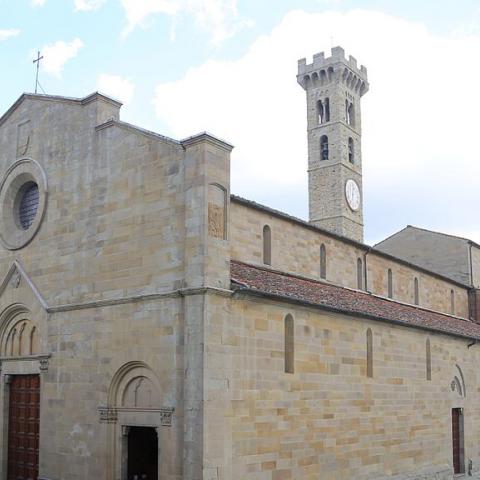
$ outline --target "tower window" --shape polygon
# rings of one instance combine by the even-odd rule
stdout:
[[[455,293],[453,289],[450,292],[450,312],[453,316],[455,313]]]
[[[325,135],[323,135],[320,140],[320,149],[321,157],[320,155],[321,160],[328,160],[329,158],[329,152],[328,137]]]
[[[354,126],[354,107],[352,102],[349,106],[348,113],[349,125]]]
[[[269,226],[265,225],[263,228],[263,263],[267,265],[271,265],[271,230]]]
[[[363,263],[361,258],[358,258],[357,261],[357,288],[359,289],[363,289]]]
[[[418,278],[415,277],[414,282],[414,303],[415,305],[419,305],[419,283]]]
[[[393,277],[392,270],[390,269],[388,269],[387,278],[387,292],[388,298],[393,298]]]
[[[320,100],[317,101],[317,105],[318,125],[323,124],[330,121],[330,115],[329,98],[326,98],[324,101]]]
[[[345,106],[346,110],[345,112],[347,125],[354,126],[354,107],[353,103],[346,100],[345,102]]]
[[[285,373],[294,373],[294,320],[291,314],[288,314],[284,320],[284,369]]]
[[[349,162],[353,164],[354,162],[354,142],[352,138],[350,137],[348,140],[348,158]]]
[[[323,243],[320,248],[320,278],[322,279],[326,279],[327,273],[326,275],[327,269],[326,246]]]
[[[324,110],[324,106],[322,101],[318,99],[317,103],[317,107],[318,123],[319,125],[324,123],[325,119]]]

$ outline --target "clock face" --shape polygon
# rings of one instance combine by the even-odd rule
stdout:
[[[361,200],[359,187],[355,181],[351,179],[348,179],[345,185],[345,195],[349,206],[353,211],[357,211],[359,209]]]

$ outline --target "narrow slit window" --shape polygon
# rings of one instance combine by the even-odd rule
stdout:
[[[388,298],[393,298],[393,274],[391,269],[388,269],[387,276],[387,292]]]
[[[329,150],[328,137],[325,135],[323,135],[320,140],[320,155],[321,160],[328,160],[329,158]]]
[[[263,263],[267,265],[271,265],[271,253],[272,255],[271,248],[271,230],[269,226],[267,225],[266,224],[263,228]]]
[[[350,137],[348,140],[348,159],[351,164],[354,164],[355,160],[354,143],[353,138]]]
[[[329,99],[328,96],[325,100],[325,122],[329,122],[330,120],[330,112]]]
[[[453,289],[450,292],[450,312],[453,316],[455,313],[455,293]]]
[[[284,359],[285,363],[284,367],[285,373],[294,373],[294,320],[291,314],[288,314],[284,320]]]
[[[327,275],[327,261],[326,248],[324,244],[323,243],[320,247],[320,278],[322,279],[326,279]]]
[[[363,262],[361,258],[358,258],[357,261],[357,288],[361,290],[362,288],[363,290]]]
[[[419,282],[417,277],[415,277],[414,280],[414,303],[415,305],[419,305]]]
[[[428,338],[426,341],[426,378],[429,382],[431,379],[431,350],[430,341]]]
[[[368,327],[366,334],[367,359],[367,377],[373,377],[373,337],[372,330]]]

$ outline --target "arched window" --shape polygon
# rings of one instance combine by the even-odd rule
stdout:
[[[450,312],[453,316],[455,313],[455,293],[453,289],[450,292]]]
[[[428,338],[426,341],[426,378],[429,382],[431,379],[431,350],[430,341]]]
[[[322,100],[318,100],[317,103],[317,113],[318,123],[319,125],[324,123],[325,121],[325,113],[324,106]]]
[[[357,261],[357,288],[359,289],[363,289],[363,263],[361,258],[358,258]]]
[[[271,230],[269,226],[265,225],[263,228],[263,263],[267,265],[271,265]]]
[[[353,103],[350,103],[348,110],[348,123],[350,126],[354,126],[354,107]]]
[[[367,359],[367,377],[373,377],[373,337],[372,330],[368,327],[366,334]]]
[[[320,151],[321,157],[320,155],[321,160],[328,160],[329,158],[329,151],[328,138],[326,135],[322,135],[320,141]]]
[[[285,373],[294,373],[294,320],[291,314],[288,314],[284,320],[284,367]]]
[[[334,78],[334,71],[333,67],[329,67],[327,71],[328,75],[328,79],[330,83]]]
[[[320,249],[320,278],[322,279],[326,279],[327,275],[327,265],[326,248],[324,244],[321,244]]]
[[[415,277],[414,280],[414,303],[415,305],[419,305],[419,282],[417,277]]]
[[[387,276],[387,292],[388,298],[393,298],[393,277],[392,270],[390,269],[388,269]]]
[[[354,142],[352,138],[350,137],[348,140],[348,159],[350,163],[354,164],[355,159],[354,150]]]
[[[330,115],[329,98],[325,98],[325,100],[324,101],[320,100],[317,101],[317,108],[318,124],[323,124],[330,121]]]
[[[325,100],[325,122],[329,122],[330,120],[330,112],[329,99],[328,96]]]

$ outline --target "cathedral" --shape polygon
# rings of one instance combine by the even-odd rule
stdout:
[[[372,247],[363,243],[363,226],[361,98],[369,89],[367,69],[337,46],[329,54],[316,54],[311,62],[299,60],[297,80],[305,92],[307,112],[309,215],[308,222],[230,193],[230,144],[205,132],[179,141],[121,121],[119,102],[97,92],[81,99],[24,93],[0,119],[0,480],[442,480],[480,476],[480,245],[470,240],[410,226]]]

